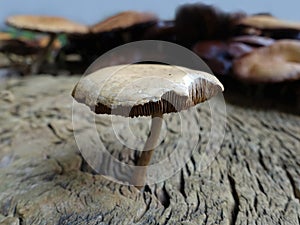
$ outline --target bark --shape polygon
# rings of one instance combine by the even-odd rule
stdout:
[[[211,224],[300,224],[300,116],[270,110],[247,108],[227,104],[227,123],[225,137],[218,155],[207,168],[202,164],[211,158],[203,159],[211,125],[209,107],[204,104],[181,114],[181,118],[176,114],[167,115],[163,125],[161,143],[154,153],[152,163],[158,161],[172,151],[174,142],[180,132],[180,123],[187,123],[187,128],[196,125],[199,129],[200,145],[196,148],[190,159],[181,170],[165,181],[146,187],[142,193],[134,187],[116,183],[101,175],[91,172],[79,153],[72,131],[72,99],[69,94],[80,77],[53,77],[43,75],[21,79],[0,80],[0,224],[184,224],[188,225]],[[109,117],[100,120],[96,119],[97,129],[107,148],[112,154],[130,164],[135,162],[136,152],[126,149],[110,135],[111,125]],[[149,119],[132,120],[131,130],[144,142],[149,132]],[[119,117],[120,123],[119,131],[125,141],[130,142],[130,137]],[[182,143],[182,149],[190,149],[193,141],[190,139]],[[192,129],[188,129],[188,137],[194,138]],[[133,146],[138,143],[128,143]]]

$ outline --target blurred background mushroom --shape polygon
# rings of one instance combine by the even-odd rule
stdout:
[[[225,92],[237,91],[243,93],[260,93],[264,96],[270,92],[286,93],[278,90],[282,87],[290,92],[289,96],[297,95],[297,88],[287,88],[287,86],[298,87],[299,77],[294,75],[293,81],[286,79],[291,78],[291,74],[297,74],[297,68],[290,65],[296,62],[292,60],[281,60],[286,47],[282,52],[283,44],[279,41],[289,39],[295,43],[299,41],[300,23],[292,20],[291,14],[284,15],[276,8],[269,9],[265,7],[249,10],[250,3],[246,3],[240,7],[231,7],[226,3],[220,3],[212,5],[201,2],[182,2],[169,3],[168,14],[160,12],[168,9],[165,7],[160,9],[151,3],[151,7],[145,8],[139,6],[133,7],[123,7],[125,10],[117,10],[101,14],[98,9],[97,13],[86,15],[82,13],[78,19],[81,23],[87,18],[93,16],[95,20],[84,23],[85,25],[63,17],[40,15],[14,15],[6,18],[6,23],[10,26],[0,33],[0,51],[3,57],[0,63],[1,68],[14,68],[20,74],[48,73],[53,74],[82,74],[88,66],[104,53],[120,45],[134,41],[145,40],[158,40],[169,41],[183,46],[191,50],[206,62],[211,69],[228,87]],[[257,70],[263,68],[265,54],[272,54],[270,59],[280,59],[281,72],[266,75],[266,71]],[[118,56],[114,56],[108,64],[112,65],[117,62],[125,61]],[[252,58],[259,59],[254,66],[254,61],[247,63]],[[269,86],[275,86],[276,90],[265,88]],[[289,68],[289,72],[285,73],[283,68]],[[268,51],[275,48],[274,46],[279,46],[277,50]],[[134,57],[134,54],[128,54],[127,57]],[[149,10],[155,7],[156,10]],[[281,4],[277,2],[273,4]]]
[[[86,26],[78,24],[64,18],[56,17],[44,16],[22,15],[17,15],[6,18],[6,22],[9,26],[24,30],[28,30],[36,32],[45,33],[49,35],[49,39],[44,48],[41,50],[36,59],[31,66],[31,73],[35,74],[36,73],[40,72],[40,67],[47,57],[54,42],[58,35],[63,33],[68,34],[84,34],[88,33],[88,29]]]
[[[113,48],[126,43],[137,40],[141,40],[143,33],[151,26],[155,24],[158,20],[157,16],[151,13],[146,12],[126,11],[109,17],[99,22],[94,24],[89,27],[89,34],[85,35],[81,35],[67,34],[68,42],[66,46],[64,46],[61,52],[64,55],[76,54],[80,56],[81,63],[86,67],[87,67],[102,54]]]
[[[285,38],[294,39],[300,39],[300,23],[289,21],[283,20],[276,18],[271,15],[255,15],[251,16],[245,17],[239,20],[237,24],[239,29],[242,34],[250,32],[249,33],[253,32],[253,30],[256,30],[257,34],[261,35],[262,36],[270,37],[276,39],[287,39]],[[252,31],[251,30],[252,27]]]
[[[300,79],[300,42],[293,40],[280,40],[269,46],[257,49],[246,55],[236,60],[235,60],[233,68],[234,73],[237,78],[254,82],[276,82],[291,81]]]

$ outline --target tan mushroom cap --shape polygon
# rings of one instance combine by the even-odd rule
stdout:
[[[112,30],[119,29],[124,29],[132,26],[138,24],[150,22],[158,20],[157,16],[153,14],[149,13],[145,13],[133,11],[126,11],[117,14],[113,16],[109,17],[103,21],[100,22],[90,27],[91,31],[94,33],[108,32]]]
[[[243,18],[239,21],[239,24],[242,25],[253,27],[261,29],[289,29],[300,30],[300,23],[283,20],[278,19],[274,17],[266,15],[254,15],[256,16],[251,16]]]
[[[79,34],[85,34],[89,32],[88,27],[71,21],[64,18],[58,17],[46,16],[24,15],[17,15],[15,16],[11,16],[6,19],[6,23],[10,26],[11,26],[15,27],[19,29],[23,29],[35,31],[47,33],[56,33]]]
[[[223,86],[216,77],[207,73],[182,67],[166,65],[144,64],[135,64],[131,65],[121,65],[103,68],[87,76],[80,80],[74,89],[72,95],[77,101],[85,104],[91,108],[91,110],[98,114],[110,114],[134,117],[135,116],[148,116],[160,113],[166,113],[177,112],[191,107],[212,97],[223,90]]]
[[[255,50],[239,59],[234,62],[233,69],[235,76],[241,79],[250,81],[259,82],[280,82],[288,80],[295,80],[300,79],[300,42],[292,40],[283,40],[275,42],[273,45],[267,47],[263,47]]]

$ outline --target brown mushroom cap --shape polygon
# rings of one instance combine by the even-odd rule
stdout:
[[[223,85],[219,82],[217,78],[210,74],[182,67],[166,65],[144,64],[135,64],[131,65],[121,65],[103,68],[87,76],[80,80],[74,89],[72,95],[77,101],[85,104],[91,108],[91,110],[98,114],[110,114],[134,117],[137,116],[149,116],[155,114],[177,112],[191,107],[210,98],[223,90]]]
[[[258,82],[280,82],[288,80],[295,80],[300,79],[300,42],[292,40],[282,40],[276,42],[271,46],[259,48],[255,50],[241,58],[235,61],[233,67],[234,74],[239,78],[244,80]]]
[[[126,12],[119,13],[113,16],[109,17],[103,21],[100,22],[90,27],[90,28],[93,33],[97,33],[108,32],[117,29],[124,29],[138,24],[157,21],[157,16],[153,15],[155,14],[130,11],[124,11]]]
[[[241,19],[238,24],[241,25],[258,28],[261,29],[289,29],[300,30],[300,23],[293,22],[284,20],[281,20],[271,16],[267,15],[256,15],[247,17]]]
[[[56,33],[79,34],[85,34],[89,32],[88,27],[71,21],[60,17],[45,16],[23,15],[17,15],[15,16],[11,16],[6,19],[6,23],[10,26],[20,29],[24,29],[28,30],[41,32],[48,33]]]

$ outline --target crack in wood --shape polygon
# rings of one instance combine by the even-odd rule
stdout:
[[[258,186],[259,190],[266,196],[267,196],[267,194],[264,189],[262,185],[260,180],[257,178],[256,179]]]
[[[171,209],[170,213],[165,219],[164,225],[168,225],[169,220],[173,217],[172,216],[173,213]]]
[[[240,203],[238,193],[235,186],[235,182],[234,178],[230,175],[228,173],[228,179],[230,186],[232,196],[234,200],[234,204],[233,208],[231,212],[231,220],[230,224],[233,225],[237,224],[236,223],[239,212],[239,207]]]
[[[19,225],[25,225],[26,223],[24,220],[24,219],[23,215],[19,214],[18,210],[17,212],[17,207],[16,205],[16,209],[13,215],[14,217],[18,218],[19,222]]]
[[[258,160],[263,169],[267,172],[269,171],[269,170],[266,165],[263,159],[263,156],[261,151],[259,151],[258,154],[259,158],[258,156]]]
[[[170,205],[170,197],[166,189],[165,185],[162,185],[164,186],[160,189],[160,193],[157,197],[158,199],[165,209],[169,207]]]
[[[288,170],[289,169],[285,166],[284,165],[284,169],[286,173],[286,175],[291,185],[293,192],[294,198],[298,199],[300,202],[300,192],[298,188],[297,190],[296,184],[292,175]]]
[[[187,197],[187,196],[185,192],[185,179],[183,170],[181,170],[180,174],[180,178],[179,191],[182,195],[184,198],[185,200]]]
[[[61,141],[57,143],[59,144],[65,141],[65,139],[60,136],[57,132],[55,128],[53,127],[51,123],[48,123],[47,126],[51,131],[51,132]]]

